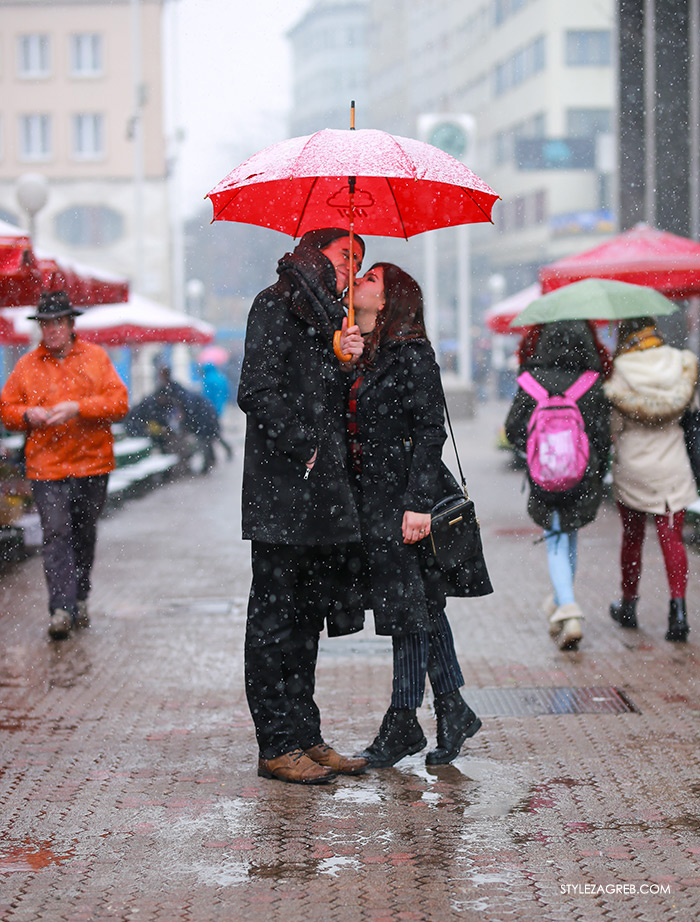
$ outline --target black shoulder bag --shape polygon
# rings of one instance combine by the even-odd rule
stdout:
[[[426,541],[430,540],[435,558],[440,567],[445,570],[452,569],[482,553],[480,529],[473,502],[469,496],[446,401],[443,394],[445,413],[455,453],[461,481],[461,489],[447,468],[442,463],[445,495],[433,507],[431,515],[431,531]]]

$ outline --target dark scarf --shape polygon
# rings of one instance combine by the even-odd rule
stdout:
[[[292,253],[287,253],[280,259],[277,269],[278,274],[288,274],[293,279],[292,303],[296,310],[303,316],[309,312],[304,309],[304,301],[312,308],[314,321],[328,331],[339,329],[345,315],[341,302],[336,294],[336,272],[330,260],[316,248],[300,243]]]

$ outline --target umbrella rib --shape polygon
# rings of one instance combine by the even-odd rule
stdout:
[[[237,196],[241,189],[237,188],[231,191],[231,194],[221,206],[213,215],[211,224],[212,223],[217,220],[222,213],[231,203]]]
[[[300,227],[308,204],[316,184],[318,181],[318,177],[314,177],[303,205],[301,209],[299,219],[292,235],[295,240],[299,233]]]
[[[396,210],[403,234],[406,240],[409,239],[398,202],[395,195],[391,181],[388,177],[386,181],[396,207]]]
[[[489,223],[494,224],[493,219],[476,199],[472,193],[467,187],[461,186],[462,191],[471,199],[473,203],[485,217]],[[501,197],[498,195],[496,200],[500,200]]]

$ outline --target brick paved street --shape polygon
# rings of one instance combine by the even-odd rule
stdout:
[[[387,769],[309,789],[257,778],[254,736],[242,688],[242,643],[249,574],[248,546],[238,539],[242,418],[230,418],[237,458],[204,478],[172,483],[125,505],[102,521],[89,630],[53,645],[46,638],[45,590],[39,557],[11,566],[0,577],[0,921],[5,922],[180,922],[425,922],[531,920],[690,921],[700,915],[700,774],[698,770],[700,601],[699,558],[691,551],[691,637],[687,646],[664,642],[668,595],[655,534],[648,534],[637,632],[623,632],[606,614],[617,592],[618,520],[611,504],[580,537],[577,595],[586,616],[581,650],[562,654],[550,638],[539,606],[547,587],[545,552],[526,514],[521,475],[494,446],[506,405],[493,403],[457,428],[496,592],[484,600],[451,600],[449,610],[468,687],[482,695],[484,727],[452,765],[427,770],[421,753]],[[323,641],[317,682],[326,739],[349,753],[371,741],[389,701],[390,643],[368,631],[350,638]],[[619,688],[639,712],[601,713],[527,713],[532,688],[594,688],[592,703]],[[432,745],[436,729],[428,695],[419,716]],[[525,711],[504,716],[503,695],[508,689]]]

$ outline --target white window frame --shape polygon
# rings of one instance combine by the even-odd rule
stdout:
[[[69,47],[71,74],[73,77],[86,78],[101,76],[104,72],[103,59],[103,49],[102,34],[94,32],[74,33],[69,37]]]
[[[77,113],[72,116],[73,159],[83,161],[91,161],[102,160],[105,155],[105,123],[104,116],[100,113]]]
[[[23,79],[33,79],[50,77],[51,70],[50,37],[45,33],[27,33],[17,37],[17,69],[19,77]]]
[[[52,158],[52,124],[51,115],[46,113],[32,113],[19,116],[19,159],[24,162],[46,162]]]

